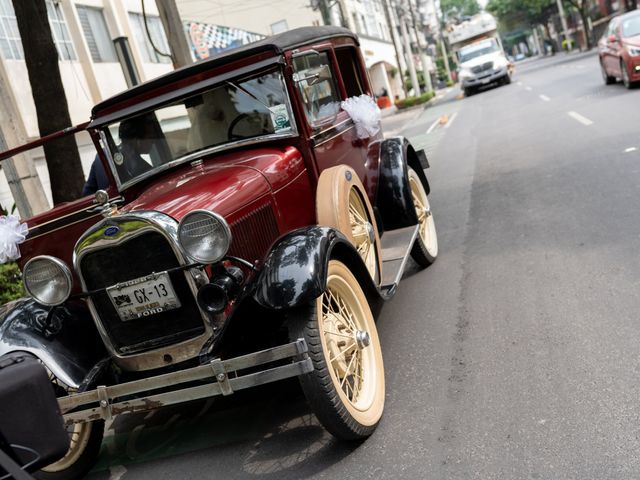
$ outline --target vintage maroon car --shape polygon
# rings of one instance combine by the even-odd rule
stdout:
[[[36,355],[49,370],[60,396],[59,403],[73,438],[68,455],[39,473],[40,478],[77,478],[87,472],[98,454],[105,421],[123,412],[135,412],[236,391],[296,376],[320,422],[339,439],[361,439],[371,434],[382,417],[385,395],[382,354],[374,320],[382,300],[393,296],[409,256],[424,268],[435,260],[438,249],[433,217],[429,207],[426,157],[402,137],[384,139],[356,36],[343,28],[299,28],[222,54],[135,87],[95,106],[90,123],[54,136],[88,132],[94,139],[109,185],[89,196],[27,220],[29,235],[20,246],[24,283],[31,297],[0,308],[0,355],[18,351]],[[13,156],[27,147],[3,153],[0,159]]]
[[[629,13],[613,18],[598,43],[598,51],[603,79],[607,85],[615,83],[617,77],[621,79],[626,88],[631,88],[640,81],[640,11],[634,11]]]

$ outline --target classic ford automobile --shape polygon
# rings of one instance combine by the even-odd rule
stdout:
[[[23,351],[40,359],[50,373],[72,441],[67,456],[37,473],[40,478],[79,478],[90,469],[100,450],[105,421],[125,412],[139,412],[186,401],[220,395],[297,376],[313,412],[328,431],[344,441],[369,437],[382,417],[385,395],[383,360],[374,318],[383,301],[394,294],[409,256],[423,268],[433,263],[438,253],[436,233],[428,199],[427,158],[402,137],[384,139],[356,35],[337,26],[295,29],[221,54],[137,86],[93,107],[91,121],[0,155],[2,160],[64,135],[89,134],[99,153],[94,168],[101,171],[107,183],[91,195],[26,220],[28,235],[20,247],[24,286],[31,297],[0,307],[0,355]]]

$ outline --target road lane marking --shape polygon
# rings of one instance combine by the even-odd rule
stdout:
[[[517,84],[518,86],[522,86],[524,84],[520,81],[518,81]]]
[[[542,94],[538,96],[540,97],[539,98],[544,101],[549,102],[551,99],[547,96]]]
[[[446,129],[448,129],[454,121],[456,118],[458,114],[458,112],[456,112],[452,114],[447,123],[444,127]]]
[[[116,465],[109,468],[110,475],[109,476],[109,480],[120,480],[122,477],[127,471],[127,469],[122,465]]]
[[[426,132],[426,134],[430,134],[437,126],[440,122],[440,118],[439,118],[434,121]]]
[[[586,126],[589,126],[593,124],[593,121],[573,111],[571,111],[567,112],[567,114],[574,119],[579,122]]]
[[[638,148],[636,147],[629,147],[624,150],[625,153],[630,153],[638,150]]]
[[[527,87],[526,85],[525,90],[530,91],[532,90],[532,87],[528,86]]]

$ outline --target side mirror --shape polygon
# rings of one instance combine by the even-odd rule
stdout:
[[[613,34],[612,34],[607,37],[607,42],[611,44],[613,43],[617,43],[617,37]]]

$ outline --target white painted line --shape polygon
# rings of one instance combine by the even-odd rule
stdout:
[[[530,91],[532,90],[532,87],[528,86],[527,87],[526,85],[525,90]]]
[[[122,465],[116,465],[109,468],[110,475],[109,476],[109,480],[120,480],[127,471],[127,469]]]
[[[624,150],[625,153],[630,153],[638,150],[638,148],[636,147],[630,147]]]
[[[547,96],[542,94],[538,96],[540,97],[539,98],[544,101],[549,102],[551,99]]]
[[[586,126],[589,126],[593,124],[593,121],[573,111],[571,111],[567,112],[567,114],[574,119],[579,122]]]
[[[520,81],[518,81],[517,84],[518,86],[522,86],[524,84]]]
[[[440,120],[439,118],[433,122],[427,131],[426,134],[430,134],[436,127],[439,124]]]
[[[449,128],[456,118],[458,114],[458,112],[455,112],[449,119],[449,120],[445,126],[444,128],[447,129]]]

